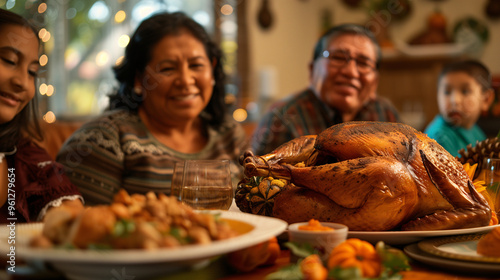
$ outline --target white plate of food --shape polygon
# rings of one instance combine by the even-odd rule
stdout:
[[[289,224],[279,219],[239,212],[219,211],[209,211],[215,214],[220,213],[220,217],[230,222],[231,227],[236,227],[242,234],[233,238],[217,241],[204,245],[187,245],[171,249],[143,250],[138,249],[120,250],[92,250],[64,249],[54,248],[48,249],[30,248],[25,242],[41,232],[43,224],[17,224],[16,237],[21,244],[16,247],[16,257],[29,261],[42,261],[47,262],[70,279],[133,279],[148,279],[155,276],[164,275],[191,266],[207,263],[210,258],[248,247],[267,240],[283,232]],[[9,248],[5,242],[0,242],[0,254],[8,253]],[[5,237],[8,233],[3,226],[0,235]]]
[[[500,273],[500,266],[496,263],[480,262],[459,260],[455,259],[451,259],[440,257],[436,255],[431,254],[420,249],[417,243],[405,246],[404,251],[410,258],[431,266],[435,267],[440,270],[445,270],[450,271],[456,273],[460,273],[469,274],[477,277],[478,275],[485,276],[498,276]]]
[[[483,237],[486,234],[475,234],[473,235],[465,235],[451,236],[439,238],[434,238],[422,241],[418,243],[419,248],[424,251],[433,255],[440,257],[458,260],[488,263],[495,263],[500,266],[500,257],[494,257],[481,255],[477,253],[477,246],[479,239]]]
[[[494,228],[500,225],[494,225],[490,226],[460,229],[441,230],[427,231],[348,231],[348,238],[358,238],[369,242],[375,244],[379,241],[382,241],[387,244],[392,245],[405,245],[417,242],[427,238],[458,235],[485,233],[490,232]]]

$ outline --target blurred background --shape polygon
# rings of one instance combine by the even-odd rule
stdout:
[[[40,30],[39,37],[45,42],[40,60],[44,67],[39,79],[39,91],[44,122],[51,123],[60,120],[85,120],[101,112],[107,107],[107,97],[117,86],[110,68],[120,61],[133,30],[142,20],[159,11],[183,11],[203,25],[220,45],[225,55],[224,67],[228,76],[226,101],[236,119],[251,128],[271,102],[303,89],[308,85],[308,68],[314,44],[322,33],[331,26],[343,23],[358,23],[370,28],[376,35],[383,48],[383,60],[381,64],[379,94],[388,97],[400,111],[405,122],[422,130],[438,112],[436,97],[438,74],[443,64],[457,58],[467,57],[479,59],[488,66],[493,75],[497,97],[489,112],[482,117],[479,123],[488,135],[498,133],[500,114],[499,94],[500,74],[500,0],[314,0],[84,0],[0,0],[0,6],[30,18]]]

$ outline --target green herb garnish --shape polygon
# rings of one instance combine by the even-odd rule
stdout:
[[[130,235],[131,233],[135,231],[135,222],[131,220],[121,219],[115,223],[113,230],[113,233],[112,233],[114,237],[126,237]]]

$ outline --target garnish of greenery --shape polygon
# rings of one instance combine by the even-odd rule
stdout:
[[[218,212],[220,213],[216,213],[212,214],[214,216],[214,220],[217,222],[221,222],[220,221],[222,217],[222,213]]]
[[[406,271],[411,269],[407,256],[400,250],[387,245],[384,242],[380,241],[376,244],[375,248],[378,254],[382,260],[382,264],[384,268],[382,274],[393,275],[391,274],[396,274],[401,271]]]
[[[340,280],[364,280],[369,279],[362,276],[362,273],[360,269],[356,267],[344,268],[338,266],[331,269],[328,274],[328,277],[333,279]]]
[[[178,240],[180,244],[187,244],[191,243],[192,239],[188,237],[183,237],[180,232],[181,229],[178,227],[171,227],[169,234]]]
[[[356,267],[346,268],[337,267],[330,269],[328,275],[329,279],[344,280],[398,280],[402,279],[402,275],[397,272],[410,270],[409,260],[401,250],[391,247],[380,241],[376,244],[375,248],[382,261],[383,268],[381,274],[378,278],[364,278],[360,269]],[[313,248],[310,244],[300,244],[292,242],[288,242],[283,245],[290,249],[291,253],[299,258],[297,262],[284,267],[277,271],[268,275],[265,280],[299,279],[303,279],[303,278],[300,268],[300,262],[306,257],[312,254],[318,254],[318,251]]]
[[[219,223],[221,221],[222,217],[222,213],[220,212],[214,212],[212,213],[210,212],[214,210],[198,210],[198,213],[206,214],[208,215],[212,215],[214,217],[214,221],[217,223]]]
[[[266,276],[265,280],[281,280],[285,279],[290,280],[301,280],[303,279],[301,269],[300,271],[300,266],[297,264],[293,264],[286,266],[277,271]]]
[[[310,255],[319,253],[310,244],[306,243],[301,244],[292,242],[285,242],[284,246],[290,249],[291,253],[298,257],[297,263],[286,266],[277,271],[266,276],[265,280],[281,280],[286,279],[295,280],[299,280],[303,279],[302,274],[299,263],[305,258]]]
[[[310,255],[319,253],[313,247],[313,246],[307,243],[299,244],[300,243],[291,242],[287,242],[283,244],[285,245],[284,246],[290,249],[291,253],[301,259],[305,258]]]
[[[116,237],[126,237],[130,235],[131,233],[135,231],[135,224],[132,220],[120,219],[115,223],[113,231],[113,236]]]

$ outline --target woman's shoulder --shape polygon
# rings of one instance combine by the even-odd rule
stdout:
[[[222,140],[227,142],[242,141],[246,138],[246,133],[241,123],[240,123],[233,119],[231,115],[226,115],[223,121],[220,126],[216,127],[212,126],[209,130],[210,138],[215,139],[218,141]]]
[[[42,162],[46,162],[53,161],[52,157],[48,153],[47,151],[29,138],[22,138],[16,146],[17,151],[16,152],[16,158],[24,162],[29,163],[34,163],[36,164]]]
[[[83,124],[78,130],[73,133],[72,138],[79,135],[85,135],[91,133],[98,133],[111,136],[116,137],[123,131],[132,131],[136,130],[141,127],[140,125],[140,119],[136,113],[121,109],[119,110],[107,111],[98,116],[91,120]]]
[[[59,152],[59,154],[67,150],[71,150],[83,143],[90,145],[101,146],[114,151],[118,154],[121,138],[122,140],[123,135],[139,134],[142,126],[139,125],[140,121],[137,114],[124,110],[115,110],[111,111],[107,111],[82,125],[79,129],[75,131],[65,143]]]
[[[226,115],[223,120],[223,121],[219,127],[217,128],[212,128],[220,134],[233,134],[238,132],[243,131],[243,129],[242,125],[229,115]]]
[[[216,157],[221,157],[221,155],[227,155],[235,161],[243,151],[249,148],[249,143],[247,135],[242,125],[230,116],[226,116],[222,124],[218,128],[210,127],[209,132],[209,144],[205,148],[203,152],[214,156],[209,156],[209,158]]]
[[[129,123],[135,123],[139,121],[139,118],[137,113],[122,109],[117,109],[110,111],[106,111],[97,116],[93,119],[89,121],[82,125],[83,128],[95,127],[101,124],[117,125],[121,125]]]

